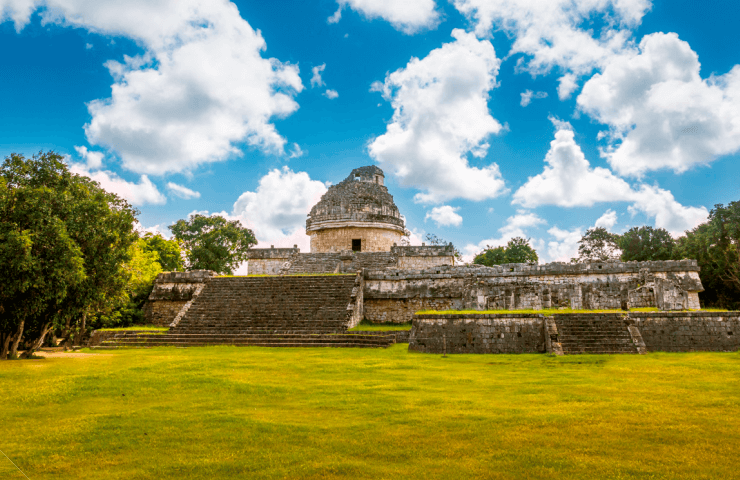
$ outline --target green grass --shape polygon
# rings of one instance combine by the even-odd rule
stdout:
[[[410,330],[412,326],[412,322],[398,324],[384,323],[383,324],[373,323],[363,320],[360,324],[355,327],[347,330],[350,331],[403,331]]]
[[[151,326],[129,326],[131,327],[108,328],[102,328],[97,331],[154,331],[152,332],[158,331],[165,332],[169,330],[169,327]]]
[[[545,355],[435,355],[410,353],[400,344],[387,349],[274,349],[247,347],[167,348],[116,351],[87,357],[0,362],[2,449],[31,479],[377,479],[738,479],[737,458],[740,438],[740,353],[708,353],[554,357]],[[0,454],[0,479],[24,479],[9,462]]]
[[[416,314],[432,315],[453,314],[540,314],[544,315],[563,314],[586,313],[627,313],[620,309],[609,309],[593,310],[562,308],[564,309],[550,308],[551,309],[531,310],[533,309],[511,310],[446,310],[442,311],[432,310],[425,310],[416,312]],[[635,308],[629,310],[632,312],[658,312],[658,308]]]

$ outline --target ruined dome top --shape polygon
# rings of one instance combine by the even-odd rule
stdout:
[[[382,170],[375,166],[364,166],[353,170],[348,177],[339,183],[331,186],[321,199],[310,211],[306,224],[307,231],[318,230],[324,228],[336,228],[349,225],[360,226],[365,223],[382,224],[386,227],[402,231],[404,227],[404,222],[398,209],[394,203],[392,196],[384,185],[384,175]]]

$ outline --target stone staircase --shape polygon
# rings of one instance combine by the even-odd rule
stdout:
[[[603,314],[559,314],[554,316],[557,327],[558,337],[564,354],[615,354],[628,353],[635,354],[639,353],[625,321],[625,316],[618,313],[605,313]]]
[[[172,346],[237,345],[287,347],[385,347],[394,342],[396,337],[346,333],[351,317],[350,303],[356,279],[356,275],[331,275],[327,276],[238,277],[215,277],[210,279],[179,322],[165,333],[121,332],[103,342],[97,348]]]

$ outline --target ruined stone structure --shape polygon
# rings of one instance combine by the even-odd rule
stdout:
[[[400,243],[405,231],[404,221],[390,194],[384,184],[384,173],[379,167],[367,166],[354,169],[346,179],[336,185],[331,186],[318,203],[313,206],[306,222],[306,233],[310,236],[311,253],[320,253],[348,251],[363,252],[389,252],[392,246]]]
[[[740,337],[736,334],[740,328],[740,312],[627,312],[621,313],[594,313],[542,315],[538,314],[446,314],[440,315],[418,314],[414,320],[409,341],[409,350],[430,353],[538,353],[571,354],[594,353],[625,353],[642,354],[655,351],[679,352],[700,351],[740,351]]]

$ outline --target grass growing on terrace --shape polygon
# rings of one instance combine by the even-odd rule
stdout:
[[[97,331],[144,331],[161,332],[165,332],[169,330],[169,327],[149,326],[138,326],[133,326],[126,327],[108,328],[102,328]]]
[[[445,310],[441,311],[433,310],[425,310],[416,312],[416,314],[423,315],[462,314],[540,314],[544,315],[563,314],[598,313],[629,313],[620,309],[606,309],[596,310],[574,309],[568,308],[564,309],[550,308],[552,309],[531,310],[533,309],[511,310]],[[631,312],[658,312],[657,308],[648,307],[646,308],[635,308],[628,310]]]
[[[403,331],[410,330],[412,326],[412,322],[396,324],[384,323],[380,324],[376,323],[372,323],[364,320],[355,327],[348,329],[348,331]]]
[[[32,479],[225,479],[338,478],[471,479],[605,479],[737,478],[736,459],[740,435],[740,353],[709,353],[555,357],[544,355],[433,355],[409,353],[403,344],[386,349],[274,349],[249,347],[163,348],[118,351],[84,357],[0,362],[0,383],[3,387],[0,448]],[[4,457],[0,455],[0,479],[25,479]]]

